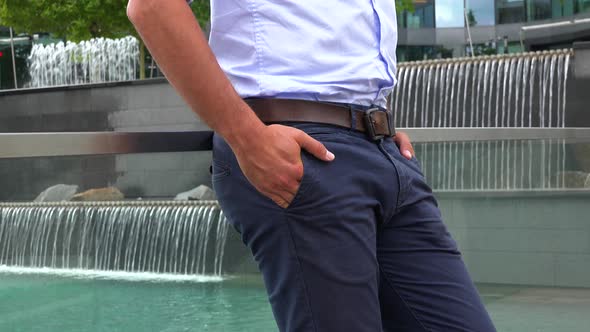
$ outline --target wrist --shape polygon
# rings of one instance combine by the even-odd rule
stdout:
[[[239,111],[239,116],[220,128],[216,130],[226,141],[234,151],[241,150],[253,145],[253,143],[260,141],[266,127],[266,126],[244,102],[244,106]]]

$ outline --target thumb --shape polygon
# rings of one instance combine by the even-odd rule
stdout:
[[[394,140],[398,146],[401,152],[404,156],[406,159],[410,159],[414,156],[414,151],[409,138],[405,133],[404,133],[399,132],[394,138]]]
[[[320,142],[316,140],[301,130],[300,133],[294,137],[295,139],[300,146],[308,152],[313,155],[317,158],[324,161],[331,161],[335,159],[334,154],[327,150],[327,148]]]

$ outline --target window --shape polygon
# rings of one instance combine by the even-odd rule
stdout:
[[[527,21],[531,21],[548,19],[552,19],[571,16],[572,15],[579,11],[578,8],[583,7],[589,9],[590,0],[527,0]]]
[[[496,18],[498,24],[503,24],[525,22],[525,0],[496,0],[497,7],[496,8],[497,11]]]
[[[494,2],[489,0],[466,0],[467,16],[470,26],[487,26],[494,25],[495,23]]]
[[[401,13],[400,18],[400,26],[407,28],[434,28],[434,0],[424,0],[420,1],[414,1],[414,12],[405,12]]]
[[[590,11],[590,0],[496,0],[496,20],[498,24],[526,22],[567,17],[579,12]],[[468,1],[481,2],[476,0],[470,0]]]
[[[557,18],[566,16],[570,16],[574,14],[574,4],[575,0],[552,0],[552,16],[553,18]]]
[[[548,19],[552,18],[552,7],[551,0],[527,0],[527,21],[531,21]],[[556,2],[560,2],[560,0],[556,0]]]
[[[464,17],[464,5],[463,1],[457,0],[437,0],[435,3],[436,25],[437,28],[454,27],[464,27],[465,20]]]
[[[574,9],[576,13],[590,12],[590,0],[575,0],[575,4]]]

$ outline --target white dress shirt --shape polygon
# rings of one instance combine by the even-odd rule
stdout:
[[[397,26],[394,0],[211,0],[211,27],[209,43],[218,61],[241,97],[265,97],[288,98],[384,106],[395,83],[396,62]]]

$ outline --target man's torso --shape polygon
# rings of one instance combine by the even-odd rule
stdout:
[[[393,0],[233,0],[211,0],[211,30],[209,42],[220,64],[242,97],[269,97],[303,99],[368,105],[372,104],[383,105],[395,82],[395,51],[397,40],[395,5]]]

